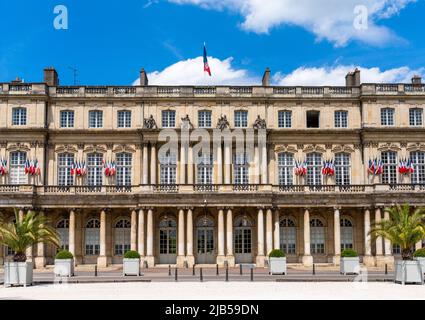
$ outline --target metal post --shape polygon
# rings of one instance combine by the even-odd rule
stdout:
[[[313,264],[313,273],[311,274],[315,275],[315,264]]]
[[[244,275],[243,274],[242,264],[238,265],[240,266],[240,275]]]
[[[95,265],[95,270],[94,275],[96,278],[98,274],[97,265]]]
[[[192,275],[195,276],[195,263],[192,268]]]
[[[226,266],[225,277],[225,281],[229,281],[228,268],[227,264]]]
[[[178,281],[178,270],[176,266],[175,273],[175,281]]]
[[[250,277],[251,275],[251,279],[249,280],[254,281],[254,275],[253,268],[251,268],[250,272],[251,270],[251,274]]]
[[[385,263],[385,275],[389,274],[388,273],[387,263],[386,265]]]
[[[203,282],[203,277],[202,266],[200,269],[200,281]]]
[[[219,273],[219,267],[217,263],[216,265],[216,274],[218,277]]]
[[[168,271],[170,277],[171,275],[171,267],[170,264],[168,270],[169,268],[169,273]]]

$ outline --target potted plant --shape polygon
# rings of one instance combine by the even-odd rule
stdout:
[[[407,283],[423,283],[423,275],[419,260],[413,260],[413,249],[417,242],[422,240],[425,236],[425,212],[422,208],[418,208],[411,213],[410,207],[407,203],[402,206],[398,205],[394,207],[386,209],[390,216],[390,220],[383,220],[373,226],[370,232],[374,240],[379,236],[388,240],[393,244],[399,245],[401,249],[401,254],[402,260],[395,260],[395,282],[404,284]]]
[[[19,285],[27,286],[32,284],[33,280],[33,262],[27,262],[26,249],[33,246],[38,243],[50,243],[59,247],[59,236],[55,229],[47,224],[48,220],[44,216],[40,215],[33,211],[29,211],[25,216],[20,217],[16,209],[14,222],[10,222],[0,221],[0,245],[6,245],[14,251],[13,261],[7,261],[4,265],[4,286]]]
[[[282,250],[278,249],[273,249],[269,254],[269,274],[273,275],[274,274],[286,274],[287,270],[286,263],[286,258],[285,254]]]
[[[360,268],[360,263],[358,254],[355,250],[351,249],[346,249],[341,252],[340,271],[340,273],[345,275],[348,274],[359,274]]]
[[[422,272],[424,275],[425,273],[425,248],[421,248],[421,249],[416,250],[413,255],[415,260],[420,262],[419,263],[421,264]]]
[[[74,276],[74,265],[73,254],[70,252],[66,250],[61,250],[63,251],[60,251],[56,254],[54,263],[55,265],[54,269],[54,273],[56,276],[69,277]]]
[[[136,276],[140,275],[140,255],[137,251],[131,250],[127,251],[124,255],[123,264],[123,274],[124,276],[129,275],[136,275]]]

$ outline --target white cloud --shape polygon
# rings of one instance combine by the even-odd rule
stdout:
[[[418,0],[296,0],[167,0],[170,2],[182,5],[188,4],[200,6],[205,9],[220,10],[226,9],[241,14],[244,20],[240,26],[245,30],[260,33],[268,33],[272,28],[282,25],[293,25],[301,27],[315,34],[319,41],[325,39],[333,43],[337,46],[344,46],[351,40],[359,40],[374,45],[382,45],[391,40],[399,40],[395,34],[388,28],[377,24],[379,20],[386,19],[398,14],[404,7]],[[359,13],[354,10],[359,5],[366,7],[368,12],[368,29],[360,30],[354,27],[354,22]]]

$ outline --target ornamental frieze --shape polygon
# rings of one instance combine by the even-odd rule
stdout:
[[[412,143],[408,144],[407,149],[409,151],[425,151],[425,145],[424,143],[420,143],[418,142],[416,143]]]
[[[94,144],[92,145],[88,145],[83,149],[84,153],[95,153],[93,152],[106,153],[107,151],[106,146],[102,145],[98,145]]]
[[[303,150],[304,153],[317,152],[321,153],[325,153],[326,151],[326,150],[323,146],[319,145],[307,145]]]
[[[115,153],[127,152],[131,153],[135,153],[136,151],[134,147],[124,144],[119,144],[121,145],[116,145],[115,148],[113,148],[112,152]]]
[[[347,153],[353,153],[355,151],[352,145],[334,145],[332,149],[330,150],[334,153],[346,152]]]
[[[55,152],[58,153],[77,153],[78,151],[78,150],[75,145],[63,144],[65,145],[57,145],[55,149]]]
[[[275,152],[277,153],[286,152],[295,153],[297,152],[297,148],[293,145],[289,145],[285,144],[283,145],[276,145],[274,149]]]
[[[28,143],[23,143],[17,142],[19,143],[12,143],[8,145],[7,150],[10,151],[30,151],[31,149]]]
[[[383,143],[379,145],[378,149],[379,151],[386,150],[400,151],[401,149],[398,143]]]

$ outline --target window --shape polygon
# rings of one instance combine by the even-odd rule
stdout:
[[[160,159],[160,183],[166,185],[175,185],[176,183],[176,177],[177,159],[177,155],[168,151],[166,152],[168,153],[163,154]]]
[[[174,128],[175,126],[175,111],[173,110],[165,110],[167,111],[162,111],[162,127],[165,128]]]
[[[412,162],[413,168],[414,166],[414,171],[411,177],[412,181],[412,183],[417,184],[425,184],[425,152],[417,151],[410,153],[410,158]]]
[[[346,153],[339,153],[335,155],[335,170],[336,184],[339,185],[349,185],[350,183],[351,174],[350,159],[350,155]]]
[[[202,111],[199,111],[198,114],[198,126],[201,128],[211,128],[212,126],[212,115],[211,111],[207,111],[206,110]]]
[[[58,185],[61,186],[69,186],[74,184],[74,178],[72,174],[71,175],[71,171],[74,161],[74,154],[70,153],[63,153],[58,155]]]
[[[209,153],[201,153],[201,151],[198,155],[197,164],[197,183],[200,184],[204,184],[209,185],[213,183],[212,179],[213,173],[213,155]]]
[[[121,110],[123,111],[118,111],[118,128],[130,128],[131,126],[131,111],[125,110]]]
[[[413,108],[409,109],[409,120],[410,126],[422,126],[423,124],[423,109],[419,108]]]
[[[115,239],[114,247],[114,251],[115,255],[123,255],[128,251],[130,250],[131,236],[131,224],[129,220],[125,219],[121,219],[116,223],[114,233],[114,241]]]
[[[89,128],[101,128],[103,125],[103,112],[99,110],[91,110],[93,111],[89,111]]]
[[[397,153],[392,151],[388,151],[386,152],[382,152],[382,160],[383,168],[382,179],[382,183],[387,184],[393,184],[397,183]]]
[[[132,183],[132,154],[128,153],[120,153],[116,155],[116,163],[117,167],[116,176],[116,182],[118,186],[130,186]]]
[[[386,126],[393,126],[394,124],[394,109],[392,108],[382,108],[381,111],[381,125]]]
[[[325,230],[324,225],[322,221],[316,218],[314,218],[310,220],[310,226],[311,242],[310,247],[311,245],[311,254],[324,254],[325,252]]]
[[[352,222],[348,219],[346,218],[342,218],[341,220],[340,218],[341,236],[341,251],[345,250],[346,249],[353,249],[353,226]]]
[[[85,230],[85,254],[88,255],[99,255],[100,251],[100,223],[98,219],[92,219],[87,222]]]
[[[89,186],[101,186],[103,181],[102,174],[102,169],[103,155],[99,153],[93,153],[87,155],[87,182]]]
[[[60,245],[59,249],[64,250],[69,250],[69,220],[67,219],[63,219],[59,221],[56,226],[56,229],[59,235],[60,241]]]
[[[334,118],[334,120],[335,128],[347,128],[348,126],[348,111],[335,111]]]
[[[161,220],[159,224],[159,254],[171,254],[173,255],[177,253],[177,224],[174,218],[166,217]]]
[[[289,218],[285,218],[281,219],[279,224],[280,228],[280,248],[284,253],[289,254],[296,254],[296,228],[295,224],[293,220]]]
[[[290,111],[279,111],[278,114],[278,127],[281,128],[291,128],[292,126],[292,112]]]
[[[292,185],[293,183],[294,160],[294,158],[293,154],[289,153],[279,153],[278,156],[278,167],[279,181],[279,185]]]
[[[249,178],[248,173],[249,165],[246,153],[242,153],[240,154],[236,154],[233,168],[234,168],[234,184],[243,185],[249,184]]]
[[[234,232],[234,250],[235,254],[248,254],[252,252],[252,224],[250,220],[245,216],[241,216],[243,217],[239,217],[235,220],[234,227],[235,225]]]
[[[235,127],[238,128],[244,128],[248,127],[248,113],[247,111],[239,110],[240,111],[235,111],[234,115],[235,117]]]
[[[397,255],[401,254],[401,246],[399,245],[393,244],[392,247],[392,254]]]
[[[26,173],[25,175],[25,171],[26,153],[24,152],[16,151],[18,152],[12,152],[10,155],[10,183],[13,184],[24,184],[28,183],[28,179]]]
[[[74,126],[74,111],[70,110],[63,110],[65,111],[60,111],[60,127],[63,128],[73,128]]]
[[[26,108],[19,107],[17,108],[13,108],[12,111],[12,125],[26,125],[27,121],[27,112]]]
[[[321,173],[322,165],[322,158],[321,154],[317,153],[309,153],[306,158],[307,166],[307,184],[310,185],[321,185],[322,183],[322,177]]]
[[[307,128],[319,128],[319,124],[320,112],[318,111],[307,111],[306,115],[307,121],[306,126],[307,124]]]

